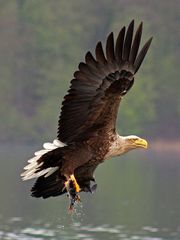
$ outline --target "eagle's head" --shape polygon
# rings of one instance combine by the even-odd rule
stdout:
[[[123,137],[123,143],[125,152],[126,152],[133,149],[139,148],[143,148],[147,149],[148,145],[147,141],[144,139],[134,135],[130,135],[130,136]]]
[[[129,147],[134,148],[147,148],[148,146],[148,144],[146,140],[137,136],[133,135],[128,136],[124,137],[126,143]]]
[[[108,152],[105,158],[107,158],[121,155],[131,150],[138,148],[142,148],[147,149],[148,145],[148,144],[146,140],[134,135],[127,136],[123,136],[117,135],[117,138],[112,142]]]

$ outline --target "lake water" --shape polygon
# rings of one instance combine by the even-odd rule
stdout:
[[[0,239],[5,240],[39,240],[50,239],[54,240],[59,239],[65,240],[72,239],[97,240],[102,239],[107,240],[111,239],[136,240],[175,240],[180,239],[180,154],[166,151],[165,154],[163,148],[158,152],[150,149],[146,151],[140,150],[129,153],[120,158],[110,160],[98,167],[96,171],[96,180],[98,185],[96,193],[92,194],[81,193],[82,205],[78,206],[74,215],[67,214],[68,200],[66,196],[57,197],[44,200],[32,198],[29,191],[34,181],[22,182],[19,176],[26,161],[38,147],[36,146],[1,146],[0,173]]]

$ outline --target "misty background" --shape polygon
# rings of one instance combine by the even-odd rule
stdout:
[[[180,239],[180,140],[180,0],[174,0],[59,0],[0,0],[0,240],[33,240],[58,239],[67,240],[111,240],[176,240]],[[30,190],[35,180],[22,182],[20,175],[28,159],[32,157],[34,152],[41,149],[44,142],[51,141],[56,137],[58,119],[63,98],[69,87],[73,74],[77,70],[79,62],[83,61],[86,52],[91,50],[93,54],[97,41],[104,42],[108,34],[113,31],[116,37],[122,27],[129,24],[134,18],[136,29],[142,20],[144,25],[141,47],[153,35],[153,41],[143,64],[135,77],[135,83],[133,87],[121,103],[117,127],[120,135],[135,134],[150,140],[149,149],[133,151],[121,157],[107,161],[97,168],[95,174],[98,187],[95,194],[89,194],[81,193],[82,204],[77,208],[77,212],[72,217],[67,213],[68,199],[66,195],[45,200],[32,198]],[[158,147],[152,147],[155,142]]]
[[[125,98],[120,107],[118,126],[120,134],[128,135],[132,133],[147,136],[151,139],[161,139],[166,140],[179,138],[180,126],[180,72],[179,68],[180,58],[180,0],[166,1],[158,1],[128,0],[124,1],[112,0],[87,1],[81,0],[72,1],[44,0],[0,0],[0,103],[0,123],[0,141],[30,142],[50,140],[56,136],[57,124],[62,100],[68,89],[73,76],[73,72],[77,70],[79,62],[84,60],[85,53],[90,49],[93,54],[96,44],[100,39],[104,42],[108,34],[112,31],[117,35],[120,29],[134,19],[137,27],[142,20],[144,24],[142,44],[150,37],[154,37],[152,44],[143,64],[135,78],[135,85]]]

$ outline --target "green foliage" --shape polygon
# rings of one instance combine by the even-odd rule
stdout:
[[[137,23],[144,21],[144,30],[143,41],[154,34],[154,40],[147,57],[136,77],[136,83],[130,92],[121,104],[118,122],[119,132],[125,134],[143,134],[155,137],[178,137],[180,113],[179,62],[180,49],[179,44],[180,34],[178,18],[180,5],[179,1],[163,1],[163,4],[154,0],[150,2],[139,0],[130,0],[122,2],[114,0],[109,1],[103,0],[98,1],[92,0],[85,1],[81,0],[71,1],[59,0],[19,0],[1,1],[0,18],[0,97],[1,103],[0,108],[1,118],[0,133],[1,131],[0,141],[10,140],[15,141],[32,141],[53,138],[56,133],[57,123],[61,102],[68,89],[70,81],[73,77],[73,73],[77,68],[78,63],[83,60],[87,50],[93,50],[97,41],[105,39],[108,33],[113,30],[116,34],[122,26],[129,23],[131,19],[135,19]]]

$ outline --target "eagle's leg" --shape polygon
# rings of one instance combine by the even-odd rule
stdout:
[[[69,176],[66,176],[67,181],[65,182],[65,186],[67,190],[69,189],[70,185],[71,181],[72,183],[76,193],[79,193],[81,189],[80,188],[80,187],[77,182],[75,178],[74,174],[73,174]]]
[[[73,211],[75,202],[77,201],[80,202],[80,196],[78,194],[80,191],[81,190],[80,187],[77,182],[73,174],[69,176],[66,176],[67,181],[65,183],[65,187],[67,191],[70,202],[69,209],[69,211]]]

